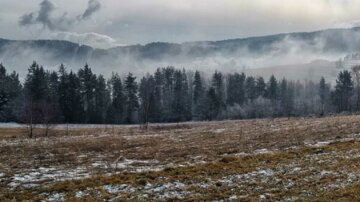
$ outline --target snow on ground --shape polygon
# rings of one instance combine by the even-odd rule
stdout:
[[[222,128],[221,129],[217,129],[212,132],[216,133],[222,133],[227,129]]]
[[[295,158],[301,159],[302,163],[295,161],[288,163],[274,165],[270,163],[271,167],[257,166],[245,171],[220,173],[216,175],[207,175],[206,170],[203,178],[187,179],[169,177],[165,179],[160,176],[142,183],[123,181],[109,182],[93,187],[84,187],[72,191],[73,197],[84,198],[98,192],[100,196],[110,196],[107,201],[132,200],[168,200],[197,195],[196,190],[210,190],[225,187],[233,191],[223,200],[246,200],[251,193],[256,193],[257,200],[269,200],[272,193],[290,190],[297,186],[305,187],[298,197],[311,196],[314,192],[306,188],[308,182],[321,182],[321,189],[325,191],[342,188],[360,182],[360,173],[353,170],[331,169],[319,165],[333,165],[342,160],[360,158],[359,150],[337,151],[328,150],[324,152],[322,147],[331,147],[334,142],[360,141],[360,134],[347,135],[335,133],[331,136],[321,135],[316,138],[309,136],[295,141],[291,138],[287,139],[291,142],[283,147],[273,147],[269,142],[278,144],[278,139],[267,139],[263,142],[259,141],[263,136],[251,136],[256,139],[248,139],[247,133],[224,125],[202,127],[198,130],[188,132],[186,127],[180,127],[169,130],[153,130],[148,133],[143,131],[132,133],[132,129],[123,131],[118,134],[110,134],[101,129],[116,127],[138,127],[138,125],[127,126],[121,125],[70,125],[62,124],[54,127],[65,128],[99,128],[98,132],[86,134],[80,133],[73,136],[61,136],[39,137],[31,139],[23,138],[9,138],[0,140],[0,146],[4,148],[11,148],[13,153],[21,150],[22,146],[34,147],[39,150],[59,145],[59,153],[69,154],[70,161],[49,161],[30,168],[22,167],[14,167],[14,169],[0,165],[0,181],[9,190],[33,190],[45,186],[49,186],[59,181],[88,178],[101,174],[105,178],[124,171],[135,173],[149,171],[158,171],[171,167],[185,167],[205,163],[216,163],[223,157],[260,155],[260,159],[265,156],[297,149],[301,150],[305,146],[320,152],[305,154]],[[188,147],[172,148],[173,144],[168,148],[161,150],[181,157],[173,160],[171,155],[161,158],[152,154],[159,151],[141,150],[143,144],[138,143],[136,137],[145,140],[154,139],[154,145],[161,147],[155,140],[163,138],[163,142],[178,143],[194,134],[196,141],[204,142],[212,138],[216,139],[213,144],[204,145],[205,149],[220,146],[219,153],[215,150],[217,156],[210,156],[205,152],[196,153],[199,148],[197,142]],[[220,151],[228,145],[221,145],[217,138],[222,136],[223,132],[230,137],[229,146],[234,137],[242,141],[250,141],[256,145],[246,150],[237,149],[236,144],[233,149]],[[126,154],[121,146],[114,149],[104,151],[96,147],[92,148],[92,144],[97,145],[100,139],[110,137],[108,142],[104,141],[104,147],[116,140],[120,144],[126,142],[130,145]],[[78,152],[68,151],[66,145],[86,138],[91,144]],[[66,201],[68,194],[60,191],[42,193],[48,201]],[[0,128],[23,127],[27,126],[13,123],[7,124],[0,124]],[[194,153],[176,153],[183,148],[193,149]],[[44,153],[45,158],[54,159],[56,152]],[[273,131],[277,131],[278,125],[263,126]],[[153,124],[153,126],[175,125],[182,126],[177,124]],[[292,195],[286,200],[293,201],[298,199]],[[18,162],[28,162],[19,165],[31,164],[26,159]],[[151,154],[144,157],[136,156],[145,153]],[[128,158],[120,157],[114,161],[119,154]],[[294,126],[283,130],[294,130]],[[239,133],[245,136],[235,136]],[[35,162],[40,160],[30,158]],[[276,136],[280,131],[271,135]],[[327,178],[331,180],[320,181]],[[70,162],[74,158],[74,163]],[[301,135],[306,133],[297,133]]]
[[[86,178],[90,176],[90,174],[87,170],[86,168],[81,168],[81,167],[74,169],[61,169],[56,167],[52,167],[48,168],[41,167],[37,169],[33,169],[19,173],[14,174],[11,178],[11,182],[7,185],[10,186],[8,187],[15,188],[19,186],[30,188],[28,187],[34,187],[39,186],[40,183],[47,182],[60,181],[78,179]]]
[[[111,168],[116,170],[118,169],[120,170],[125,169],[129,171],[139,172],[152,171],[158,171],[163,169],[165,165],[161,165],[159,161],[155,160],[135,160],[125,159],[125,158],[118,161],[109,164],[109,163],[101,161],[97,161],[93,163],[92,164],[93,167],[106,169]]]
[[[240,190],[240,194],[229,196],[227,200],[237,200],[246,199],[251,190],[263,193],[258,195],[258,200],[266,200],[271,198],[272,194],[267,192],[274,191],[280,182],[283,190],[288,190],[297,185],[311,181],[316,181],[326,177],[331,177],[337,179],[335,183],[330,182],[322,188],[324,191],[344,187],[354,182],[360,182],[360,173],[350,173],[338,171],[326,171],[328,170],[318,171],[314,168],[300,167],[294,163],[289,165],[282,165],[275,169],[261,168],[250,172],[232,175],[226,175],[219,179],[206,178],[206,181],[182,181],[163,178],[157,183],[152,184],[148,182],[144,185],[133,186],[128,184],[108,184],[100,187],[113,197],[108,201],[125,200],[123,199],[138,200],[146,200],[151,198],[153,200],[160,200],[183,199],[190,195],[193,196],[197,194],[194,190],[197,190],[196,187],[203,189],[207,189],[221,186],[222,187],[229,187],[229,189],[233,189]],[[97,190],[99,187],[90,188],[86,191],[77,191],[75,194],[77,198],[81,198],[87,195],[87,191]],[[298,179],[290,177],[292,176],[298,176],[310,171],[311,171],[310,175]],[[311,190],[304,190],[302,194],[305,195],[312,194]]]
[[[164,169],[166,167],[178,167],[195,165],[201,163],[206,163],[201,156],[194,156],[188,158],[195,163],[181,164],[176,164],[170,163],[165,165],[157,160],[144,160],[128,159],[121,157],[116,161],[111,163],[98,160],[92,163],[90,167],[78,167],[73,169],[57,167],[42,167],[35,169],[24,170],[24,169],[10,177],[11,181],[7,184],[11,189],[20,186],[29,188],[38,186],[40,182],[62,181],[66,180],[87,178],[91,176],[93,168],[100,169],[109,169],[114,170],[109,175],[118,173],[122,170],[126,170],[132,172],[159,171]],[[259,170],[249,173],[233,176],[229,176],[219,181],[219,182],[231,185],[234,179],[247,180],[259,176],[271,177],[275,173],[279,173],[269,169],[265,169],[263,170]],[[235,156],[243,156],[261,154],[271,154],[275,152],[267,149],[260,149],[250,153],[241,153],[233,155]],[[360,158],[360,153],[352,153],[340,154],[342,153],[332,154],[345,158]],[[336,141],[325,141],[314,143],[305,143],[309,146],[316,147],[324,146]],[[332,163],[327,161],[322,158],[323,153],[316,155],[311,155],[312,160],[316,160],[323,163]],[[287,170],[292,173],[301,172],[302,168],[296,166],[292,168],[283,168],[281,171]],[[359,134],[342,139],[335,140],[339,142],[357,139],[360,137]],[[330,173],[326,171],[320,171],[320,175],[334,175],[337,173]],[[198,187],[206,187],[211,185],[200,183],[199,182]],[[0,181],[4,180],[5,174],[0,172]],[[351,179],[360,175],[355,173],[349,173],[352,177]],[[34,141],[33,139],[23,139],[28,143]],[[86,157],[86,155],[84,154],[77,157],[78,158]]]

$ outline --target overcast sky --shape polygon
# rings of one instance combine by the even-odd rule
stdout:
[[[76,42],[88,44],[98,47],[106,48],[117,45],[143,44],[155,41],[178,42],[205,40],[215,40],[272,34],[286,32],[309,31],[327,28],[335,28],[356,26],[360,20],[360,0],[0,0],[0,38],[17,39],[64,39]]]

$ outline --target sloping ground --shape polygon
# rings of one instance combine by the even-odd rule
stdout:
[[[322,118],[273,119],[200,123],[152,125],[148,131],[133,127],[120,127],[96,129],[71,129],[66,137],[62,128],[52,132],[50,137],[40,137],[30,140],[25,137],[25,129],[0,129],[0,201],[42,200],[51,201],[122,201],[126,200],[141,201],[178,200],[191,201],[195,200],[274,201],[314,200],[323,201],[360,201],[360,123],[360,116],[338,116]]]

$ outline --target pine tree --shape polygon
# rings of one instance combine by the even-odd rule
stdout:
[[[260,97],[265,97],[266,93],[266,84],[263,78],[264,77],[257,77],[256,82],[256,93],[257,95],[255,96]]]
[[[19,76],[15,71],[10,74],[8,74],[5,67],[0,63],[0,121],[5,121],[3,122],[12,121],[18,121],[18,120],[17,116],[20,110],[20,105],[22,101],[22,88],[21,84],[19,80]]]
[[[227,99],[226,101],[227,105],[234,105],[235,103],[240,105],[244,104],[245,100],[245,83],[246,77],[244,73],[241,74],[235,73],[233,74],[228,75],[227,84]]]
[[[223,76],[221,72],[215,71],[212,78],[212,87],[214,88],[216,95],[216,97],[219,103],[220,103],[219,107],[219,111],[220,110],[225,108],[225,103],[226,97],[225,99],[224,81]]]
[[[42,107],[43,114],[42,115],[42,123],[44,126],[45,130],[44,135],[48,137],[49,130],[52,125],[61,121],[61,111],[59,105],[59,97],[58,93],[59,87],[59,78],[57,72],[54,71],[52,72],[47,71],[46,73],[47,85],[48,83],[47,89],[47,93],[45,101]]]
[[[97,78],[97,84],[95,90],[95,96],[96,104],[95,102],[96,109],[96,113],[95,111],[96,117],[95,123],[105,123],[107,115],[108,108],[110,104],[110,93],[107,88],[106,82],[103,76],[101,75],[100,74]]]
[[[64,65],[62,63],[59,68],[59,84],[58,88],[59,102],[59,106],[61,110],[63,116],[63,120],[65,123],[69,123],[71,118],[71,107],[69,103],[70,95],[69,97],[68,91],[70,87],[69,84],[69,76]]]
[[[184,68],[182,71],[182,89],[181,93],[184,100],[183,99],[183,104],[184,108],[183,115],[184,120],[187,121],[191,120],[192,116],[192,109],[191,111],[192,105],[191,94],[189,89],[189,85],[186,72]]]
[[[172,67],[168,67],[163,69],[163,77],[164,81],[163,92],[163,108],[162,112],[164,121],[168,122],[172,120],[174,116],[173,112],[174,86],[174,77],[175,69]]]
[[[156,122],[162,122],[163,120],[163,110],[164,98],[163,94],[164,84],[164,77],[162,72],[160,68],[158,68],[155,73],[154,76],[155,83],[154,90],[154,98],[153,121]]]
[[[338,74],[338,77],[336,81],[335,91],[333,97],[334,103],[337,107],[339,112],[343,111],[347,111],[351,109],[351,106],[350,99],[353,93],[353,84],[351,75],[349,71],[345,70]]]
[[[328,98],[329,100],[329,95],[330,89],[328,85],[328,83],[327,85],[324,77],[321,77],[321,79],[319,83],[319,92],[318,92],[319,94],[321,107],[320,111],[321,115],[324,115],[325,113],[325,108]]]
[[[141,122],[145,125],[146,129],[147,127],[148,122],[152,122],[157,120],[154,116],[156,114],[154,110],[156,110],[155,103],[155,99],[154,95],[155,91],[155,80],[153,76],[147,75],[147,77],[143,77],[141,80],[139,88],[140,108],[140,114]]]
[[[137,93],[138,89],[138,86],[136,82],[136,77],[135,77],[130,73],[129,73],[125,80],[125,88],[124,86],[125,94],[125,100],[126,98],[125,104],[125,108],[126,112],[125,115],[125,119],[126,123],[130,123],[128,124],[134,123],[137,121],[137,117],[136,116],[139,106]]]
[[[256,82],[254,77],[250,76],[251,77],[247,77],[245,82],[246,98],[251,102],[252,102],[256,99],[257,95],[256,86]]]
[[[212,120],[217,118],[220,112],[221,103],[220,102],[216,93],[216,91],[214,87],[210,87],[207,92],[206,94],[207,96],[207,101],[205,106],[207,109],[206,119],[211,121]]]
[[[273,102],[275,102],[278,98],[278,84],[276,79],[274,75],[272,75],[269,80],[269,82],[267,88],[267,98],[268,98]]]
[[[78,72],[78,76],[80,80],[80,91],[83,109],[84,118],[83,119],[84,123],[94,123],[96,120],[96,106],[95,90],[97,82],[97,80],[96,75],[93,74],[91,68],[90,69],[87,63],[82,70],[81,68]]]
[[[193,118],[196,120],[200,120],[204,119],[204,105],[205,95],[205,91],[202,79],[199,71],[196,71],[194,76],[193,87]]]
[[[111,105],[109,108],[107,113],[108,117],[108,122],[112,123],[119,124],[124,122],[124,110],[125,100],[122,83],[119,75],[113,73],[108,85],[111,92]]]
[[[7,93],[8,88],[7,83],[7,76],[5,67],[0,63],[0,112],[2,112],[5,105],[9,100],[9,95]]]
[[[189,102],[190,102],[188,92],[188,87],[187,78],[185,72],[180,70],[176,70],[174,73],[174,85],[173,92],[174,98],[173,96],[172,110],[172,114],[171,121],[176,121],[176,122],[189,120],[191,116],[191,112],[190,110],[191,108]]]
[[[28,70],[28,74],[27,74],[24,86],[25,92],[24,116],[23,119],[25,123],[29,124],[29,138],[33,137],[33,132],[34,124],[42,123],[45,112],[44,110],[46,105],[46,100],[48,93],[48,83],[47,76],[43,68],[39,66],[35,61]]]
[[[293,85],[290,83],[284,78],[283,79],[280,84],[279,96],[280,104],[279,108],[280,112],[280,115],[285,116],[289,116],[292,114],[293,106],[293,98],[294,92]]]
[[[69,103],[68,113],[67,117],[68,123],[79,123],[83,122],[83,108],[81,94],[81,85],[79,77],[74,73],[71,70],[68,76],[68,88],[66,89],[67,93],[66,92],[67,100],[68,105]]]

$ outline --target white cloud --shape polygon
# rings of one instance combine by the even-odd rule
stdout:
[[[50,34],[50,38],[54,39],[71,41],[71,42],[88,45],[97,48],[105,49],[117,46],[120,46],[124,44],[121,44],[117,43],[117,41],[109,36],[91,32],[92,33],[86,33],[66,32],[55,32],[57,33],[52,33]]]

